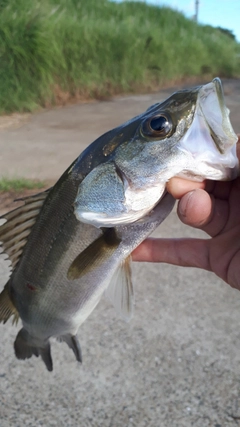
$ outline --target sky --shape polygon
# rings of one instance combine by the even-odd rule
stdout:
[[[218,26],[232,30],[238,42],[240,42],[240,0],[199,0],[198,13],[198,22],[201,24],[209,24],[215,27],[219,27]],[[188,17],[191,18],[195,13],[195,0],[146,0],[147,4],[148,3],[156,4],[162,6],[169,6],[182,12]]]

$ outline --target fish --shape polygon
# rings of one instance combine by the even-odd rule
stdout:
[[[39,355],[49,372],[53,370],[50,339],[54,338],[67,344],[78,362],[82,362],[82,353],[77,334],[80,326],[88,317],[105,293],[124,320],[130,320],[133,314],[134,296],[131,268],[131,252],[161,224],[174,207],[175,200],[166,190],[166,183],[173,175],[201,181],[205,179],[230,180],[237,176],[239,168],[236,152],[237,137],[234,132],[229,117],[229,111],[226,106],[220,79],[215,78],[212,82],[189,89],[180,90],[161,103],[156,103],[141,114],[101,136],[86,148],[68,168],[53,187],[41,193],[22,199],[22,205],[2,216],[4,224],[0,226],[0,237],[2,252],[10,259],[12,268],[11,274],[0,295],[0,322],[6,323],[10,317],[15,325],[21,319],[22,326],[17,334],[14,344],[15,356],[23,360]]]

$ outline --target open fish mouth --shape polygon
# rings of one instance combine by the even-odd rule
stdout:
[[[229,119],[229,110],[226,106],[224,100],[224,95],[222,86],[221,82],[219,78],[216,78],[208,85],[203,86],[199,94],[201,108],[206,121],[207,121],[212,137],[217,147],[222,155],[227,149],[236,143],[236,136],[233,129]],[[208,99],[208,102],[205,100]]]
[[[222,85],[219,78],[215,78],[211,83],[202,86],[199,91],[194,118],[190,127],[187,132],[181,140],[180,145],[181,149],[187,150],[191,155],[191,160],[194,166],[187,172],[181,173],[177,175],[196,179],[202,175],[209,179],[222,180],[234,179],[238,174],[238,164],[236,161],[236,143],[238,139],[232,127],[229,117],[229,110],[226,106],[224,100],[224,95]]]

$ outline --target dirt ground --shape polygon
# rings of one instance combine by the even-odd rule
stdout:
[[[134,267],[135,299],[135,314],[131,323],[123,323],[105,297],[78,332],[83,352],[83,365],[79,366],[65,344],[52,341],[54,373],[47,372],[41,361],[35,358],[22,362],[14,357],[13,344],[18,329],[9,323],[0,326],[0,427],[76,426],[91,427],[219,427],[240,426],[240,294],[210,273],[190,268],[180,268],[171,266],[135,263]],[[11,177],[24,177],[54,182],[87,145],[103,133],[143,111],[154,102],[163,100],[178,88],[169,88],[157,94],[119,97],[109,101],[72,105],[51,110],[45,110],[32,115],[14,115],[0,119],[0,175]],[[226,102],[231,111],[231,121],[236,132],[240,132],[240,80],[223,80]],[[201,232],[188,228],[179,222],[175,210],[156,232],[156,236],[170,237],[203,236]],[[6,283],[9,273],[8,262],[0,259],[1,287]],[[10,203],[11,195],[0,195],[1,209]]]

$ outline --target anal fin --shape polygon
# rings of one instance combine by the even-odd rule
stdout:
[[[82,356],[80,344],[78,339],[76,335],[67,334],[59,337],[57,338],[59,339],[57,340],[66,342],[69,347],[70,348],[72,349],[76,358],[76,360],[82,363]]]
[[[13,303],[10,297],[9,292],[9,283],[8,281],[3,290],[0,294],[0,322],[2,322],[5,324],[10,317],[13,316],[13,324],[18,322],[19,316],[18,312]]]
[[[124,320],[129,321],[132,317],[133,314],[134,296],[132,281],[131,276],[131,255],[123,261],[116,271],[108,287],[105,292],[108,298],[109,298],[117,312],[119,313]]]

